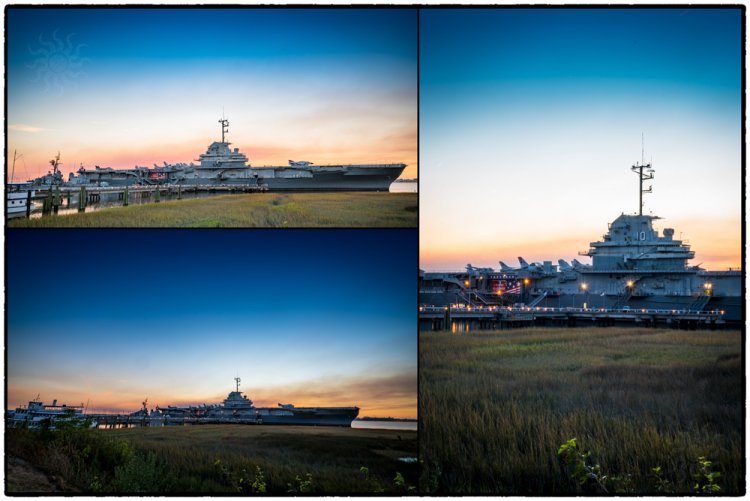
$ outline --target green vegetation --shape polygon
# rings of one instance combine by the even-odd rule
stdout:
[[[590,451],[583,452],[579,450],[576,438],[572,438],[560,446],[557,452],[561,460],[567,469],[570,477],[576,484],[577,488],[583,493],[635,493],[631,474],[627,474],[617,476],[605,474],[598,463],[594,463]],[[721,473],[712,471],[712,462],[701,456],[696,461],[697,472],[692,474],[695,481],[693,489],[697,494],[714,494],[720,492],[722,487],[716,481],[721,477]],[[661,466],[650,468],[649,479],[651,483],[649,492],[661,494],[674,493],[674,488],[669,480],[665,476]]]
[[[384,492],[410,492],[417,481],[417,464],[398,461],[400,457],[417,455],[416,432],[335,428],[287,426],[202,425],[156,428],[137,428],[118,430],[93,430],[69,428],[53,431],[47,430],[7,429],[7,457],[19,458],[33,466],[70,492],[101,493],[218,493],[270,494],[299,493],[338,494]],[[10,469],[6,485],[7,492],[35,492],[46,490],[44,485],[36,487],[12,477]]]
[[[718,492],[737,495],[744,492],[743,408],[744,404],[741,334],[737,332],[691,332],[635,328],[571,329],[557,328],[483,332],[455,335],[442,332],[420,332],[420,491],[428,493],[569,494],[586,489],[646,493],[673,492],[677,493]],[[568,464],[557,453],[573,436],[588,448],[583,462]],[[581,475],[593,474],[584,487],[574,473],[577,463]]]
[[[279,227],[284,228],[307,227],[416,227],[418,218],[418,193],[332,192],[316,193],[267,193],[224,195],[109,208],[87,213],[51,216],[30,219],[16,218],[8,221],[9,227],[172,227]]]

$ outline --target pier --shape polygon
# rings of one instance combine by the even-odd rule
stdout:
[[[143,427],[180,426],[190,425],[213,424],[239,424],[258,425],[263,423],[261,417],[247,418],[238,418],[181,417],[159,416],[135,416],[128,414],[86,414],[82,417],[90,419],[95,422],[97,428],[108,429]]]
[[[513,307],[491,306],[420,306],[419,311],[419,324],[420,330],[463,332],[474,330],[489,330],[546,325],[567,327],[630,325],[649,327],[663,327],[692,330],[700,328],[713,330],[725,324],[723,317],[725,312],[720,310],[703,311],[691,310],[635,309],[627,308],[584,308],[566,307],[560,308],[521,306]]]
[[[122,186],[57,186],[37,187],[26,189],[26,217],[30,217],[32,210],[32,202],[41,202],[42,208],[42,215],[57,214],[60,208],[70,209],[73,204],[72,200],[77,199],[78,212],[84,212],[88,204],[101,201],[102,195],[116,195],[122,206],[128,206],[133,199],[138,199],[142,203],[144,199],[158,204],[162,197],[180,200],[183,194],[194,193],[223,193],[227,194],[264,192],[269,189],[264,185],[238,184],[227,184],[225,185],[144,185]]]

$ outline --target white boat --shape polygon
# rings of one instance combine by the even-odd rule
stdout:
[[[35,195],[35,190],[32,189],[30,183],[13,183],[7,185],[6,203],[7,213],[7,217],[16,217],[26,215],[27,211],[28,197],[30,192],[32,199]],[[32,212],[38,208],[38,204],[31,202],[31,208],[30,212]]]
[[[53,428],[55,423],[64,422],[82,422],[84,418],[84,404],[71,406],[64,404],[58,405],[56,399],[50,404],[45,404],[41,402],[38,395],[34,400],[30,401],[27,406],[20,406],[13,411],[9,411],[7,421],[8,425],[13,426],[26,426],[30,428],[35,428],[40,426],[45,422],[49,423]]]
[[[27,213],[27,209],[29,198],[29,191],[32,198],[36,195],[31,182],[18,183],[14,183],[15,161],[23,155],[18,155],[15,150],[10,181],[6,186],[6,213],[8,218],[12,217],[23,216]],[[31,210],[32,212],[38,205],[31,201]]]

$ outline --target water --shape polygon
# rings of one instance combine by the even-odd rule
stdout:
[[[395,182],[390,185],[389,192],[396,193],[418,193],[418,182],[414,181],[410,181],[408,182]]]
[[[387,421],[369,420],[365,421],[359,420],[352,421],[352,428],[363,429],[375,429],[394,430],[413,431],[417,431],[417,421]]]
[[[356,420],[352,422],[352,428],[359,429],[401,430],[402,431],[417,431],[417,421],[388,421],[368,420],[366,421]],[[125,424],[119,424],[114,427],[117,429],[122,429],[130,427],[138,427],[134,422],[129,425]],[[100,424],[96,428],[103,429],[110,429],[110,425]]]

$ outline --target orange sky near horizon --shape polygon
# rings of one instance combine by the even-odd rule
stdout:
[[[417,381],[415,372],[405,372],[375,379],[369,378],[333,379],[313,381],[308,383],[283,387],[247,388],[241,383],[240,390],[251,399],[256,407],[275,407],[280,403],[291,403],[298,407],[313,407],[317,406],[336,407],[360,406],[360,416],[406,418],[417,418]],[[172,392],[161,390],[131,388],[127,381],[121,386],[117,384],[112,391],[95,393],[89,392],[84,388],[73,390],[64,385],[46,385],[48,394],[40,394],[36,386],[22,383],[8,384],[8,410],[28,403],[38,395],[45,404],[57,398],[59,404],[76,405],[88,403],[89,412],[133,412],[140,409],[144,398],[148,398],[148,407],[211,404],[221,403],[234,388],[234,384],[228,384],[224,391],[191,395],[183,389],[176,389]]]
[[[100,145],[96,143],[56,141],[52,132],[30,132],[10,130],[7,164],[7,174],[9,182],[13,173],[13,149],[17,149],[19,157],[15,164],[14,182],[30,180],[45,174],[50,170],[50,161],[59,151],[61,156],[61,171],[66,179],[82,165],[89,170],[96,166],[123,169],[132,169],[137,165],[151,167],[156,164],[184,162],[197,164],[199,155],[204,153],[210,143],[221,138],[212,131],[202,138],[195,136],[188,140],[160,141],[151,140],[144,143],[126,141],[118,148]],[[402,174],[401,178],[416,178],[418,173],[416,127],[404,127],[378,137],[361,137],[356,140],[347,140],[335,145],[308,138],[301,142],[294,140],[293,134],[254,141],[251,134],[234,133],[230,124],[230,133],[227,139],[235,147],[248,156],[250,166],[275,165],[287,165],[289,160],[307,160],[319,165],[341,163],[406,163],[407,167]],[[39,150],[35,145],[37,136],[46,143],[56,146],[49,150]]]
[[[615,218],[603,215],[601,228],[578,228],[555,232],[549,231],[541,235],[524,235],[523,240],[517,238],[509,239],[503,234],[488,235],[475,241],[446,240],[438,247],[420,246],[420,268],[426,271],[462,271],[467,264],[498,269],[500,260],[511,266],[518,266],[518,255],[529,262],[551,260],[555,266],[559,258],[569,262],[575,258],[585,264],[590,262],[590,258],[578,255],[578,251],[587,251],[590,242],[601,240],[601,236],[606,232],[606,224]],[[689,266],[698,265],[707,270],[717,271],[742,268],[741,219],[737,217],[718,221],[675,218],[655,221],[654,226],[661,234],[665,227],[675,228],[675,238],[682,238],[695,252],[695,258],[688,262]]]

